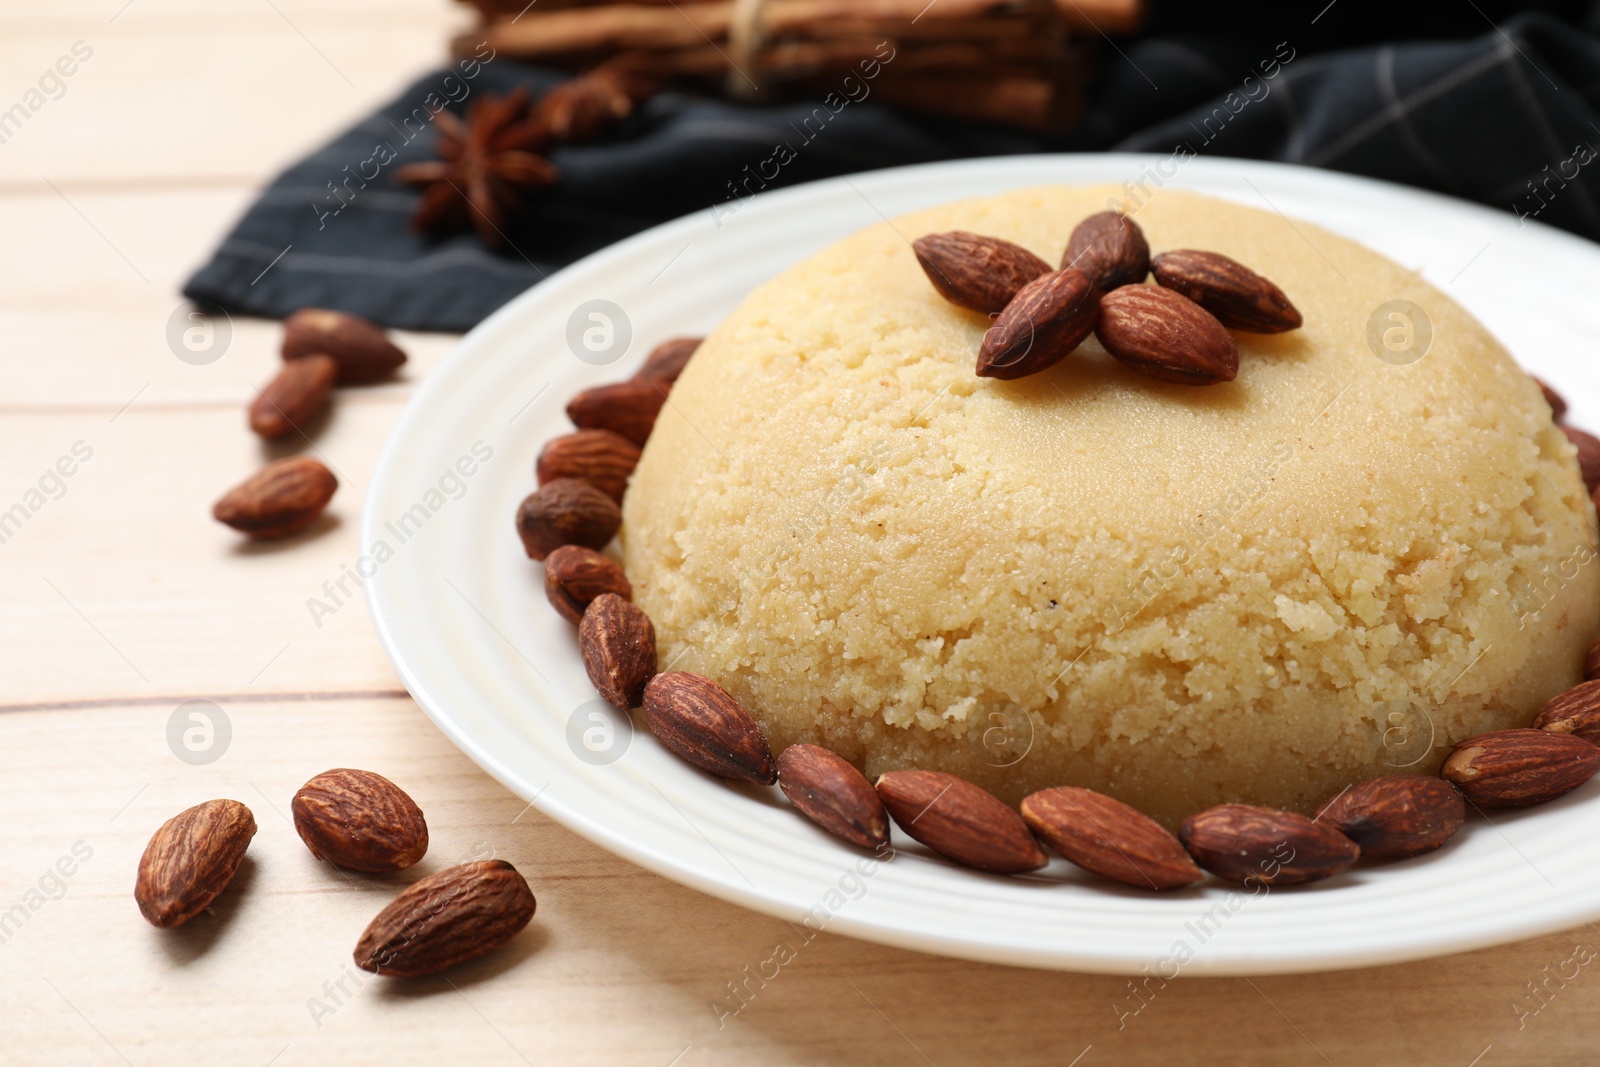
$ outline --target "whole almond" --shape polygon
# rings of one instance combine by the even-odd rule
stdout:
[[[879,796],[897,824],[913,838],[952,861],[981,870],[997,873],[1019,873],[1039,869],[1049,860],[1018,813],[979,786],[953,775],[935,771],[908,770],[884,773],[874,783]]]
[[[1354,863],[1360,854],[1359,846],[1331,825],[1317,822],[1297,813],[1241,804],[1222,804],[1186,819],[1180,827],[1179,838],[1199,866],[1220,877],[1239,882],[1256,881],[1270,885],[1298,884],[1328,878]]]
[[[1559,427],[1577,450],[1577,460],[1582,478],[1588,492],[1595,493],[1600,487],[1600,440],[1586,432],[1563,424]]]
[[[1020,246],[1004,240],[963,231],[953,231],[920,236],[913,244],[913,251],[934,288],[947,300],[961,307],[986,314],[1000,313],[1025,284],[1052,270],[1047,262]]]
[[[1202,880],[1204,875],[1175,836],[1133,807],[1094,791],[1075,787],[1057,787],[1030,794],[1020,803],[1021,816],[1035,835],[1070,861],[1093,872],[1135,888],[1163,890],[1182,888]]]
[[[328,355],[313,355],[287,362],[276,377],[262,389],[249,409],[249,424],[252,432],[269,439],[281,437],[306,426],[325,406],[331,393],[338,371],[337,363]]]
[[[1194,250],[1176,250],[1157,255],[1150,263],[1151,270],[1158,284],[1181,294],[1211,313],[1224,327],[1260,333],[1278,333],[1300,328],[1303,317],[1277,285],[1229,257],[1213,252]]]
[[[1462,795],[1449,783],[1438,777],[1410,774],[1398,774],[1374,778],[1349,787],[1322,805],[1315,820],[1330,825],[1357,843],[1363,856],[1380,859],[1400,859],[1438,849],[1462,827],[1465,811]]]
[[[976,375],[1010,381],[1034,374],[1060,362],[1087,337],[1094,327],[1098,296],[1086,275],[1074,268],[1046,273],[1025,285],[1001,312],[983,338],[976,368]]]
[[[628,600],[614,593],[605,593],[594,599],[585,610],[579,625],[578,640],[581,658],[590,679],[602,697],[620,709],[627,710],[641,705],[646,685],[656,673],[657,654],[653,624],[644,612]]]
[[[1443,763],[1439,774],[1457,786],[1467,799],[1480,808],[1521,808],[1550,801],[1586,783],[1600,768],[1600,747],[1571,734],[1539,729],[1514,729],[1486,733],[1459,743]]]
[[[515,523],[527,555],[534,560],[543,560],[555,549],[567,543],[595,549],[603,548],[621,527],[621,513],[616,502],[590,483],[570,478],[560,478],[547,483],[523,500],[518,509]]]
[[[405,889],[371,921],[357,944],[353,957],[358,967],[384,976],[409,977],[435,973],[482,955],[506,943],[529,923],[536,911],[536,901],[524,877],[510,864],[499,859],[461,864],[422,879]]]
[[[722,688],[707,678],[686,672],[668,672],[654,676],[644,690],[643,711],[651,733],[669,749],[690,764],[716,777],[769,785],[777,781],[777,767],[767,742],[753,718]]]
[[[365,319],[348,313],[323,309],[306,308],[294,313],[285,321],[282,355],[285,360],[293,360],[316,354],[331,356],[339,364],[338,383],[343,384],[360,384],[380,381],[389,377],[408,360],[404,351],[392,343],[382,329]]]
[[[1544,398],[1551,409],[1553,421],[1559,422],[1564,416],[1567,410],[1567,404],[1562,396],[1546,382],[1536,376],[1530,376],[1540,389]]]
[[[888,823],[884,805],[871,784],[852,764],[825,748],[804,743],[788,746],[778,758],[777,765],[779,787],[798,810],[826,831],[854,845],[871,849],[887,843],[889,839]]]
[[[704,339],[700,337],[679,337],[660,343],[651,351],[641,369],[636,373],[635,378],[652,380],[672,386]]]
[[[1149,247],[1141,228],[1130,217],[1118,212],[1108,211],[1086,217],[1072,232],[1061,262],[1062,268],[1071,267],[1084,271],[1098,292],[1105,293],[1122,286],[1143,282],[1149,270]]]
[[[660,410],[666,400],[669,386],[651,379],[635,379],[586,389],[574,396],[565,409],[573,424],[582,429],[600,429],[615,432],[641,448],[646,444]]]
[[[1239,360],[1234,340],[1214,316],[1180,294],[1157,286],[1137,284],[1114,289],[1101,299],[1095,333],[1108,352],[1128,366],[1161,380],[1190,385],[1208,385],[1235,379]]]
[[[631,600],[632,588],[619,564],[608,557],[591,549],[576,545],[563,545],[550,553],[545,560],[545,591],[548,600],[562,617],[574,624],[580,623],[588,605],[603,594],[615,594],[625,600]]]
[[[1537,729],[1573,735],[1593,744],[1600,745],[1600,681],[1589,680],[1552,698],[1543,708],[1532,724]]]
[[[314,857],[348,869],[370,872],[396,871],[410,867],[422,858],[428,847],[428,831],[422,811],[406,793],[381,775],[361,770],[339,768],[323,772],[305,783],[292,799],[291,808],[295,829]]]
[[[134,894],[142,915],[154,926],[165,929],[180,926],[208,907],[234,878],[257,827],[248,807],[233,800],[219,799],[197,804],[166,821],[152,836],[140,860]]]
[[[1584,676],[1586,680],[1594,680],[1600,677],[1600,640],[1590,647],[1585,657]]]
[[[609,430],[587,429],[553,438],[541,450],[536,463],[536,476],[539,486],[559,478],[574,478],[588,482],[620,504],[629,478],[638,462],[641,452],[631,441]]]
[[[308,457],[290,457],[273,462],[225,494],[213,507],[212,514],[216,520],[258,539],[279,538],[300,531],[321,515],[337,489],[338,480],[322,463]]]

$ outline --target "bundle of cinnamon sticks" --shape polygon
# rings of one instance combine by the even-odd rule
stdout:
[[[696,82],[744,99],[777,99],[796,94],[836,94],[840,99],[859,100],[870,94],[890,103],[933,115],[998,123],[1035,132],[1061,132],[1080,114],[1090,46],[1104,34],[1132,32],[1142,17],[1143,0],[635,0],[621,3],[589,0],[464,0],[482,12],[483,27],[456,40],[457,52],[469,55],[487,42],[498,54],[565,69],[584,70],[617,57],[644,76]]]

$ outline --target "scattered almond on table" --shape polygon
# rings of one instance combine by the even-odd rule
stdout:
[[[535,899],[524,877],[508,862],[493,860],[461,864],[425,877],[400,892],[366,927],[353,954],[359,967],[385,976],[402,977],[434,973],[478,957],[506,943],[534,917]],[[423,813],[410,796],[388,779],[369,771],[338,767],[315,776],[297,791],[291,803],[295,829],[314,857],[357,872],[393,872],[414,866],[427,852],[428,834]],[[233,800],[211,800],[169,818],[152,836],[139,863],[134,897],[145,919],[161,929],[180,926],[205,910],[223,893],[239,869],[257,826],[248,807]]]

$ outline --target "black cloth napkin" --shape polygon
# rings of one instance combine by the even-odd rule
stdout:
[[[436,240],[407,229],[418,194],[393,181],[399,165],[434,157],[429,107],[462,111],[478,98],[526,84],[536,95],[568,76],[494,57],[432,73],[276,179],[183,290],[196,304],[277,318],[306,305],[344,309],[394,328],[462,331],[564,264],[651,225],[742,196],[779,143],[795,150],[768,188],[871,169],[952,158],[1038,152],[1118,150],[1245,157],[1320,166],[1439,190],[1600,240],[1600,2],[1515,5],[1469,0],[1409,5],[1353,0],[1309,3],[1158,4],[1146,33],[1132,40],[1105,42],[1086,117],[1069,135],[1054,138],[900,112],[866,96],[807,126],[817,102],[746,106],[675,90],[658,95],[604,140],[553,151],[562,176],[507,233],[511,248],[492,254],[469,233]]]

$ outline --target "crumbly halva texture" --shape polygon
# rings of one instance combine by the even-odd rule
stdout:
[[[1541,392],[1482,325],[1414,272],[1316,226],[1224,201],[1164,189],[1133,212],[1155,251],[1194,247],[1228,254],[1281,285],[1305,316],[1302,330],[1273,336],[1239,333],[1238,380],[1203,388],[1161,383],[1117,364],[1092,340],[1052,370],[1015,382],[977,379],[972,366],[989,319],[946,302],[926,279],[905,239],[954,228],[1002,237],[1056,263],[1075,224],[1120,197],[1118,189],[1046,187],[950,204],[867,229],[809,258],[755,291],[700,347],[662,411],[625,498],[627,576],[659,635],[662,664],[712,677],[756,716],[777,751],[800,740],[826,745],[872,774],[917,767],[961,774],[1010,801],[1057,783],[1102,790],[1167,823],[1228,800],[1308,811],[1348,782],[1399,770],[1433,773],[1454,742],[1485,731],[1527,725],[1546,699],[1580,681],[1584,653],[1600,628],[1594,511]],[[1366,337],[1374,309],[1396,299],[1420,305],[1433,327],[1427,354],[1404,366],[1376,359]]]

